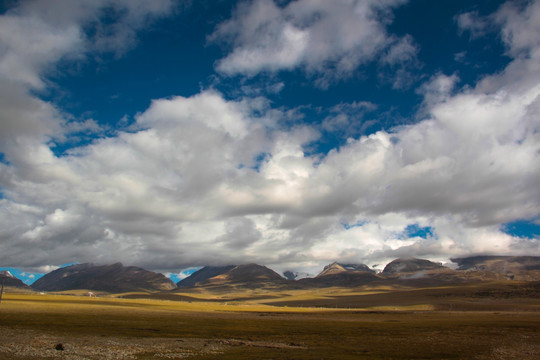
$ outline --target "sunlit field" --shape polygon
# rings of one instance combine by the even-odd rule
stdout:
[[[343,289],[337,288],[308,291],[299,290],[286,292],[242,291],[228,293],[140,294],[102,295],[96,298],[78,295],[5,294],[0,307],[0,359],[318,359],[535,359],[540,357],[540,304],[534,283],[528,291],[526,285],[510,288],[504,284],[493,283],[462,289],[439,288],[414,290],[385,288],[363,289]]]

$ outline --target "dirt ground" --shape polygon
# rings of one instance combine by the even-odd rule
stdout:
[[[76,360],[99,359],[117,360],[124,359],[183,359],[197,357],[218,356],[236,347],[271,349],[301,349],[305,347],[298,345],[265,341],[255,341],[232,339],[167,338],[154,337],[150,338],[138,337],[134,338],[84,335],[62,335],[25,329],[13,329],[0,327],[0,338],[3,342],[0,346],[0,359],[63,359]]]
[[[8,296],[0,307],[0,359],[32,360],[37,359],[101,360],[116,359],[218,359],[222,360],[263,359],[307,359],[311,360],[332,359],[530,359],[540,359],[540,312],[518,310],[512,311],[392,311],[280,308],[265,306],[222,305],[154,300],[96,299],[68,296]]]

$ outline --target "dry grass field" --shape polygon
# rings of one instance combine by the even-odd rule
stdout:
[[[120,297],[107,296],[92,298],[76,295],[5,294],[0,310],[0,359],[223,359],[520,359],[540,359],[540,300],[537,283],[492,283],[452,288],[448,287],[419,289],[395,288],[298,290],[283,292],[243,291],[223,293],[172,293],[163,295],[125,294]]]

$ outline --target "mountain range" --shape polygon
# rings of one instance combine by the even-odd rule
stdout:
[[[22,281],[14,276],[8,271],[7,270],[5,271],[0,271],[0,284],[2,284],[7,287],[9,287],[21,289],[30,289],[30,287],[22,282]]]
[[[265,288],[269,285],[273,286],[280,285],[284,285],[288,283],[286,279],[267,267],[255,264],[249,264],[245,265],[233,265],[218,267],[204,267],[176,284],[179,288],[194,287],[202,287],[218,289],[226,288],[231,286],[245,288]]]
[[[504,280],[531,281],[540,281],[540,257],[526,256],[477,256],[451,259],[456,265],[455,269],[443,266],[442,264],[423,259],[409,258],[399,258],[387,264],[383,271],[378,273],[364,264],[348,264],[335,262],[324,267],[317,276],[295,280],[292,271],[285,272],[283,276],[264,266],[253,264],[218,266],[205,266],[176,284],[162,274],[150,271],[134,266],[124,266],[120,263],[109,265],[77,264],[55,270],[43,276],[31,285],[32,289],[52,292],[81,289],[111,293],[187,291],[201,289],[212,291],[228,291],[232,289],[299,289],[320,288],[336,286],[343,287],[353,287],[368,284],[402,284],[407,286],[434,285],[453,283]],[[31,289],[26,285],[6,272],[0,272],[0,280],[4,280],[6,286]]]
[[[175,289],[176,285],[169,279],[162,274],[149,271],[138,267],[131,266],[125,267],[121,263],[117,263],[110,265],[97,265],[87,263],[83,264],[79,264],[57,269],[47,274],[36,281],[32,284],[32,288],[43,291],[59,291],[81,289],[100,291],[115,293],[138,291],[165,291]]]

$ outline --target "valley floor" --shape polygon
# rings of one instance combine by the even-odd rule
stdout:
[[[268,301],[268,294],[245,293],[242,301],[238,300],[241,294],[191,294],[190,300],[174,301],[163,299],[131,299],[112,297],[89,298],[80,296],[25,294],[6,294],[0,306],[0,359],[142,359],[380,359],[540,359],[540,300],[530,289],[515,293],[506,291],[503,285],[493,284],[485,288],[475,289],[456,295],[451,290],[431,289],[417,294],[400,288],[401,296],[398,300],[396,291],[368,291],[336,289],[307,293],[287,293]],[[332,304],[356,303],[365,295],[365,308],[331,308]],[[454,304],[453,308],[440,308],[441,303]],[[311,306],[292,307],[300,302]],[[375,307],[377,302],[387,305]]]

